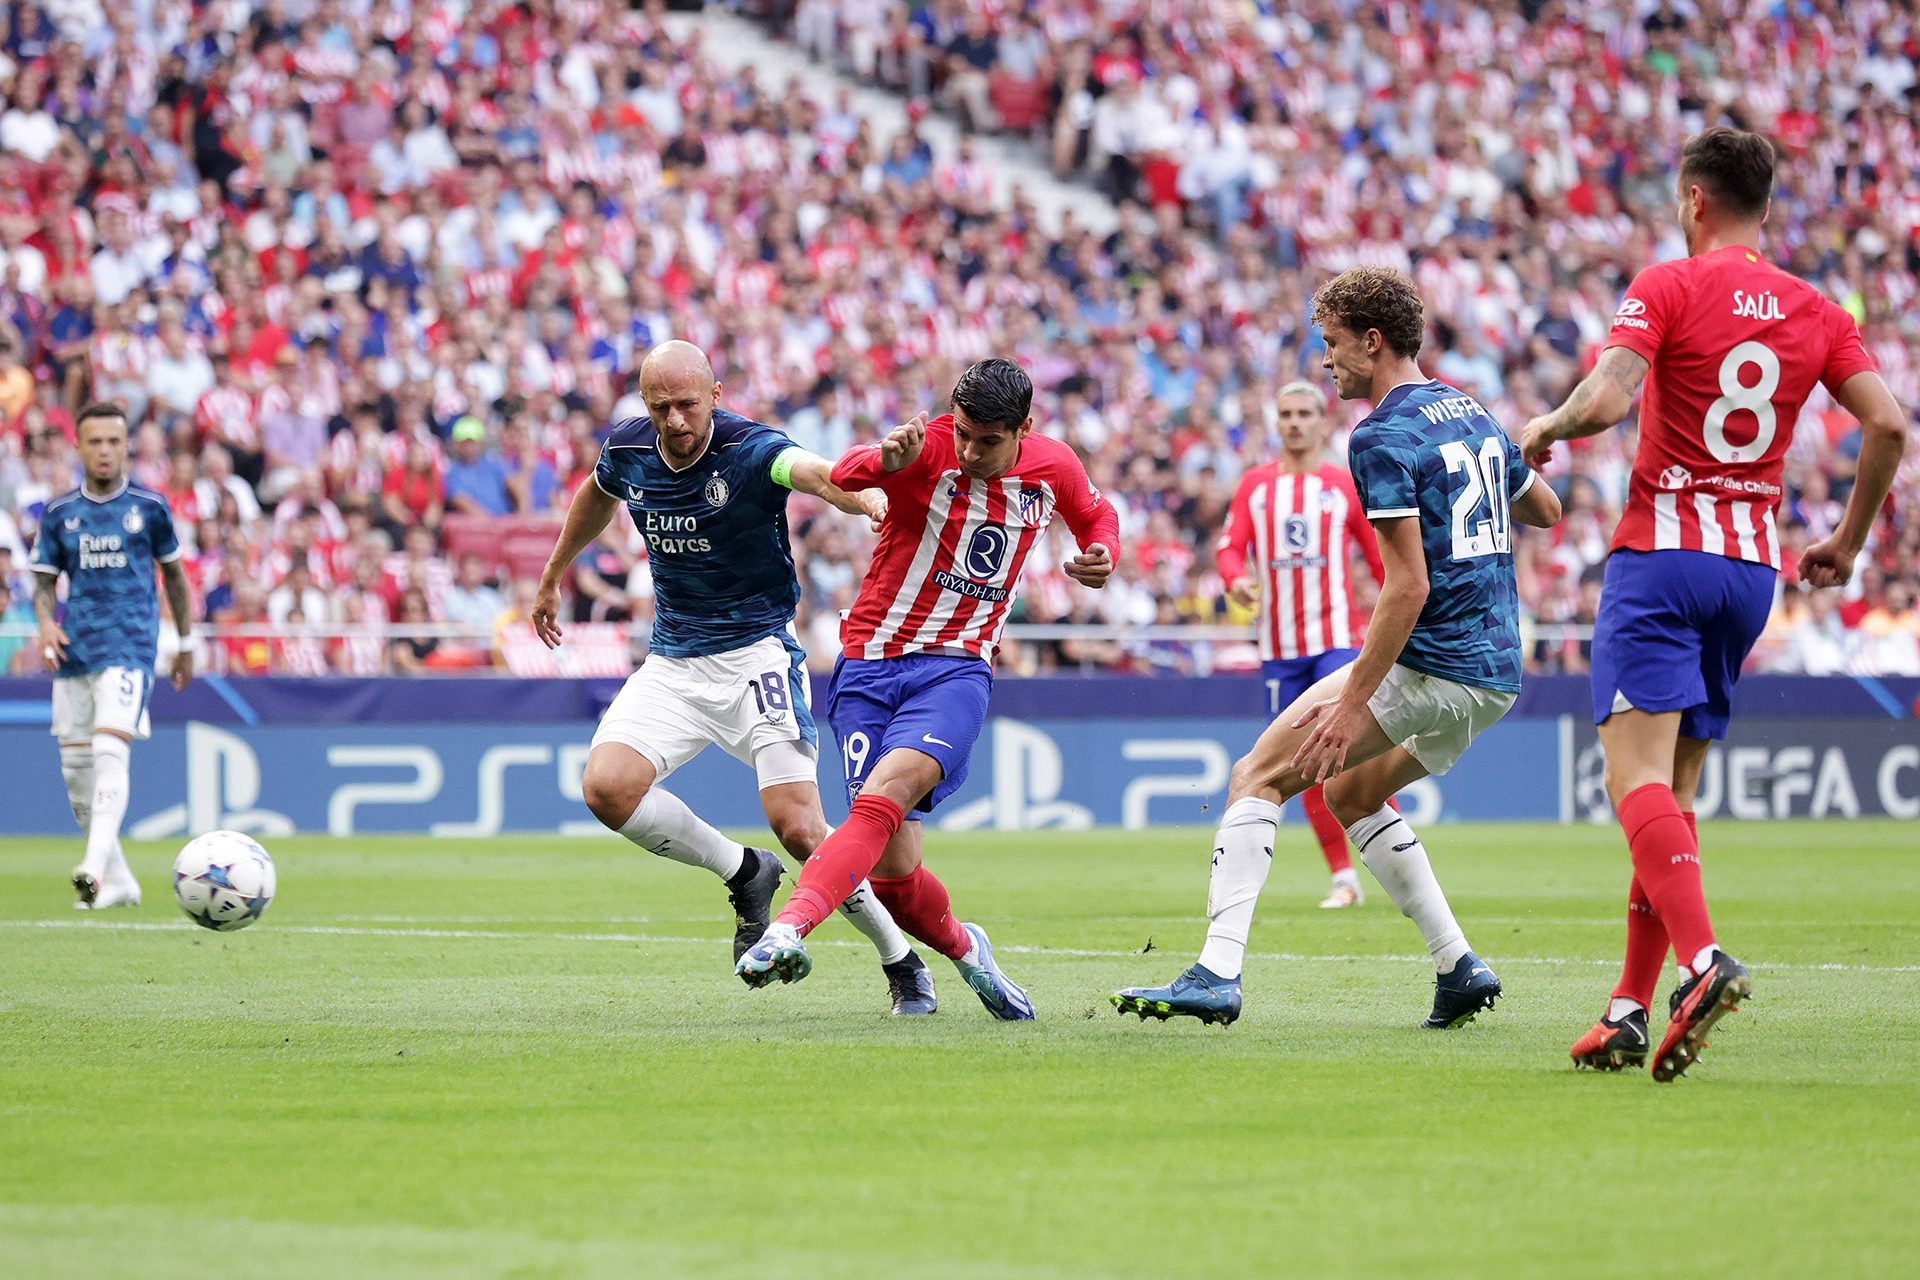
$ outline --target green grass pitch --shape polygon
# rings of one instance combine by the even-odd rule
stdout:
[[[1419,1032],[1432,978],[1415,933],[1375,889],[1359,911],[1316,911],[1324,875],[1303,827],[1289,826],[1254,929],[1246,1017],[1230,1030],[1122,1019],[1105,1002],[1111,988],[1172,977],[1198,948],[1208,860],[1205,832],[933,836],[930,859],[1036,999],[1036,1024],[996,1024],[938,957],[941,1011],[925,1022],[889,1020],[872,951],[839,920],[821,929],[808,981],[752,993],[731,977],[723,890],[713,879],[604,840],[290,839],[274,842],[281,896],[259,927],[228,936],[191,928],[170,901],[167,848],[134,849],[147,904],[93,918],[70,910],[66,878],[78,841],[0,842],[0,1272],[10,1277],[778,1277],[1571,1276],[1906,1276],[1920,1263],[1920,823],[1710,825],[1704,838],[1709,889],[1723,941],[1755,970],[1755,995],[1677,1085],[1572,1071],[1565,1050],[1604,1004],[1621,944],[1626,852],[1610,828],[1450,827],[1429,832],[1437,866],[1472,941],[1507,984],[1498,1010],[1451,1034]]]

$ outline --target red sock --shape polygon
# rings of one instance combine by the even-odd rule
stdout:
[[[1301,799],[1304,812],[1318,840],[1330,871],[1337,873],[1350,870],[1352,866],[1345,829],[1328,809],[1321,786],[1314,786],[1302,794]]]
[[[870,872],[905,819],[901,809],[881,796],[862,794],[854,799],[848,819],[819,845],[801,870],[796,887],[777,917],[777,922],[794,925],[803,937],[827,918]]]
[[[1649,1011],[1670,946],[1667,930],[1653,907],[1637,875],[1630,884],[1625,960],[1620,980],[1612,995],[1634,1000]]]
[[[1701,948],[1713,945],[1714,937],[1704,897],[1695,827],[1680,810],[1670,786],[1648,783],[1625,796],[1617,810],[1631,849],[1635,878],[1669,937],[1677,959],[1686,967]]]
[[[951,910],[950,898],[946,887],[924,865],[905,877],[893,878],[872,877],[870,881],[877,897],[905,932],[951,959],[959,960],[970,948],[971,940]]]

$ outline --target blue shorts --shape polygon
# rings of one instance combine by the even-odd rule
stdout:
[[[1592,648],[1591,677],[1595,724],[1602,723],[1614,712],[1630,708],[1652,713],[1682,711],[1680,735],[1692,739],[1724,739],[1729,725],[1731,696],[1743,662],[1766,625],[1772,605],[1777,573],[1769,566],[1691,550],[1638,551],[1615,549],[1607,562]]]
[[[849,803],[857,795],[871,766],[893,748],[911,748],[936,759],[944,776],[908,817],[929,813],[965,782],[972,748],[984,725],[992,678],[990,665],[978,658],[940,655],[910,655],[883,660],[837,659],[827,692],[826,715],[841,750],[847,778]]]
[[[1269,718],[1276,717],[1317,681],[1353,662],[1359,653],[1358,649],[1342,648],[1300,658],[1263,661],[1261,670],[1263,686],[1267,694],[1267,713]]]

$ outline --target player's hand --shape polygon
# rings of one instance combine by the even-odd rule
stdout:
[[[1551,430],[1550,415],[1543,415],[1529,421],[1522,433],[1520,448],[1527,465],[1537,470],[1542,469],[1550,459],[1552,446],[1557,442]]]
[[[1078,555],[1064,562],[1063,569],[1067,576],[1089,589],[1099,589],[1105,586],[1115,566],[1105,545],[1095,543]]]
[[[184,647],[173,655],[170,666],[170,677],[172,685],[176,692],[183,691],[191,682],[194,672],[194,661],[191,649]],[[182,646],[190,645],[191,640],[182,640]]]
[[[39,628],[39,636],[42,648],[42,657],[47,667],[55,667],[64,661],[70,640],[62,627],[55,621],[48,619],[41,622]]]
[[[1350,705],[1341,696],[1314,703],[1291,726],[1297,728],[1313,725],[1313,729],[1297,750],[1291,765],[1308,784],[1317,785],[1339,774],[1344,769],[1349,749],[1361,733],[1367,712],[1364,704]]]
[[[883,439],[880,446],[882,468],[890,473],[899,471],[915,462],[924,447],[927,416],[924,412],[914,416],[910,421],[895,428]]]
[[[880,532],[889,508],[888,498],[884,490],[877,488],[871,488],[858,492],[856,499],[870,521],[872,531]]]
[[[1856,553],[1846,549],[1836,534],[1810,546],[1802,553],[1797,566],[1797,575],[1800,582],[1817,589],[1844,586],[1851,580]]]
[[[550,649],[557,648],[561,641],[563,633],[557,622],[560,600],[558,585],[543,580],[538,588],[530,616],[537,636]]]
[[[1254,580],[1244,575],[1235,578],[1228,588],[1227,594],[1232,601],[1244,608],[1252,608],[1256,604],[1258,596],[1258,587]]]

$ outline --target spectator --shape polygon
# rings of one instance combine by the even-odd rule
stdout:
[[[447,593],[445,604],[445,621],[473,627],[490,627],[507,606],[505,598],[489,580],[489,573],[486,563],[478,554],[469,553],[461,557],[457,577]]]
[[[444,483],[444,501],[447,509],[465,514],[501,516],[513,511],[509,472],[499,454],[487,450],[486,426],[477,418],[463,417],[454,424],[451,435],[452,460],[447,466]]]

